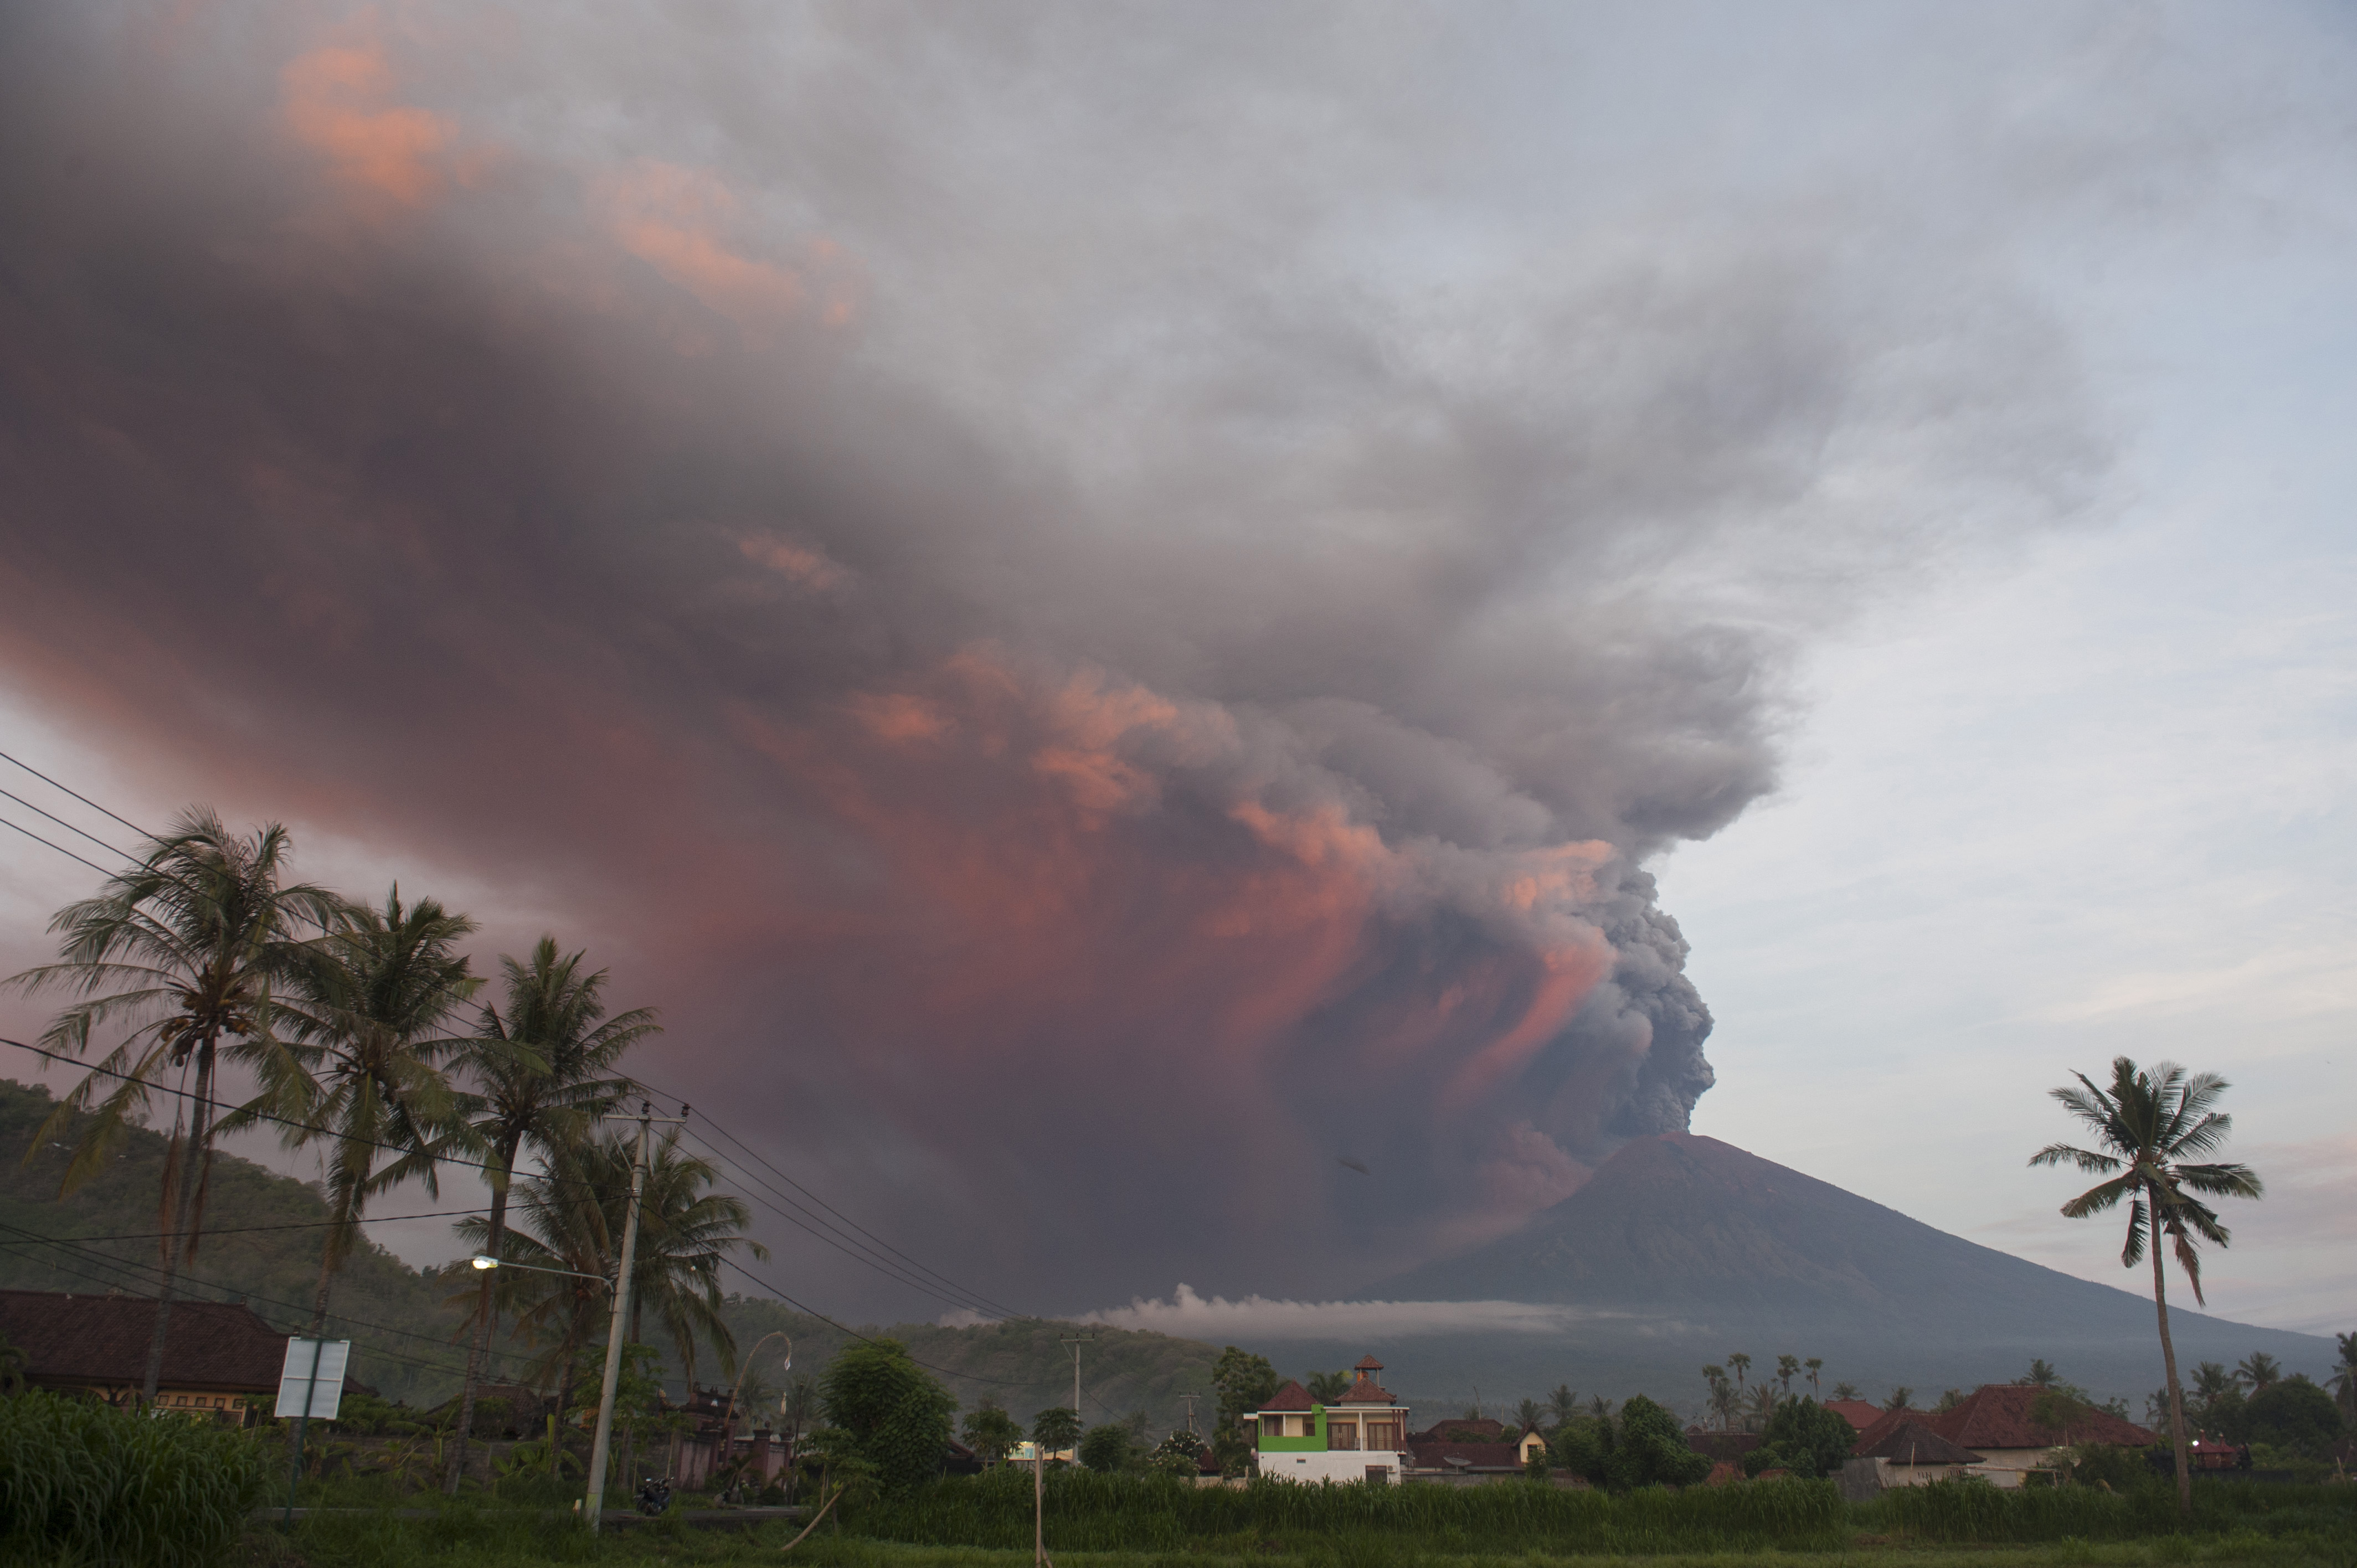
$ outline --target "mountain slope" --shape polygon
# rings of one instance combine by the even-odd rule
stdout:
[[[1491,1362],[1494,1390],[1511,1368],[1541,1362],[1577,1386],[1602,1387],[1629,1377],[1665,1383],[1685,1405],[1700,1395],[1699,1364],[1740,1348],[1764,1359],[1782,1351],[1826,1358],[1826,1378],[1856,1381],[1874,1391],[1900,1381],[1922,1390],[2014,1378],[2034,1355],[2060,1363],[2074,1381],[2140,1401],[2162,1378],[2150,1299],[2075,1278],[1943,1232],[1862,1197],[1706,1137],[1680,1133],[1640,1139],[1624,1147],[1577,1192],[1512,1234],[1461,1256],[1396,1275],[1359,1293],[1365,1299],[1455,1301],[1497,1299],[1560,1304],[1581,1315],[1561,1340],[1536,1347],[1525,1337],[1442,1336],[1425,1345],[1432,1372]],[[2171,1310],[2180,1367],[2266,1350],[2296,1369],[2324,1372],[2330,1341]],[[1593,1369],[1581,1386],[1577,1362]]]

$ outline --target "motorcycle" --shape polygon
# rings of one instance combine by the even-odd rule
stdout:
[[[672,1488],[668,1477],[648,1477],[643,1480],[637,1496],[637,1505],[640,1513],[649,1517],[660,1516],[668,1509],[672,1496]]]

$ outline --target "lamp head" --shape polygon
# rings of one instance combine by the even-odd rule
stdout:
[[[478,1271],[488,1271],[500,1267],[500,1261],[492,1256],[478,1253],[471,1258],[471,1266]]]

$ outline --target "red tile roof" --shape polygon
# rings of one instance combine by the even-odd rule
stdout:
[[[1313,1409],[1314,1402],[1307,1390],[1297,1380],[1288,1380],[1260,1408],[1265,1411],[1278,1412],[1308,1412]]]
[[[1346,1404],[1371,1404],[1392,1405],[1396,1402],[1391,1393],[1373,1381],[1371,1375],[1362,1371],[1351,1386],[1336,1402]]]
[[[136,1386],[144,1382],[156,1304],[147,1298],[0,1290],[0,1336],[25,1354],[27,1380],[41,1385]],[[178,1300],[171,1310],[161,1378],[164,1387],[226,1392],[275,1394],[288,1337],[274,1331],[248,1306],[237,1305]],[[347,1375],[345,1391],[358,1391],[361,1386]]]
[[[1502,1438],[1504,1432],[1503,1424],[1495,1419],[1483,1417],[1441,1420],[1422,1433],[1411,1434],[1411,1441],[1441,1442],[1450,1433],[1460,1431],[1480,1433],[1489,1437]]]
[[[1843,1416],[1857,1431],[1863,1433],[1878,1422],[1885,1412],[1880,1408],[1867,1401],[1853,1399],[1835,1399],[1824,1402],[1823,1407]]]
[[[1905,1422],[1915,1422],[1964,1448],[1986,1452],[2012,1449],[2045,1449],[2080,1441],[2147,1447],[2156,1440],[2149,1430],[2105,1412],[2091,1409],[2072,1417],[2067,1426],[2045,1427],[2033,1423],[2029,1412],[2046,1391],[2031,1385],[1985,1385],[1951,1411],[1928,1414],[1910,1410],[1889,1412],[1862,1434],[1853,1452],[1864,1456]]]
[[[1511,1443],[1480,1444],[1435,1443],[1418,1442],[1411,1439],[1407,1446],[1415,1467],[1425,1469],[1495,1470],[1522,1470],[1523,1463],[1518,1444]]]
[[[2073,1415],[2065,1426],[2044,1427],[2031,1420],[2030,1410],[2048,1391],[2028,1385],[1986,1385],[1953,1410],[1930,1417],[1925,1423],[1943,1436],[1970,1449],[2048,1448],[2066,1443],[2091,1443],[2148,1446],[2156,1440],[2149,1430],[2101,1410],[2086,1410]]]
[[[1859,1457],[1880,1458],[1901,1464],[1971,1465],[1979,1462],[1980,1455],[1944,1437],[1920,1420],[1911,1417],[1894,1423],[1876,1443],[1860,1445],[1857,1451]]]
[[[1384,1369],[1383,1364],[1370,1354],[1356,1364],[1354,1369],[1361,1372],[1379,1371]]]

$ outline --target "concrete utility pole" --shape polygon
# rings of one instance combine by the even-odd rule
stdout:
[[[630,1298],[637,1238],[647,1176],[651,1128],[653,1121],[651,1104],[642,1101],[639,1139],[632,1166],[632,1183],[626,1215],[620,1255],[613,1292],[613,1308],[584,1507],[585,1520],[593,1533],[600,1528],[605,1477]],[[682,1122],[688,1108],[682,1106]]]
[[[1094,1342],[1094,1334],[1060,1336],[1060,1342],[1070,1347],[1073,1364],[1074,1389],[1072,1408],[1077,1421],[1081,1419],[1081,1345]]]
[[[1186,1429],[1190,1435],[1197,1435],[1195,1410],[1195,1402],[1200,1396],[1196,1394],[1189,1393],[1180,1395],[1186,1410]]]

